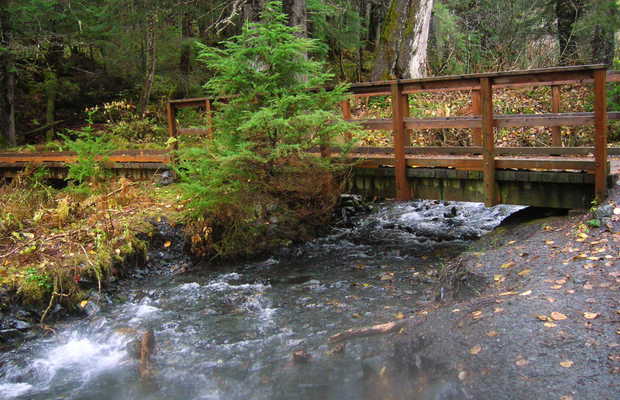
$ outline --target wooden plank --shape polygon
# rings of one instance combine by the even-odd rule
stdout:
[[[492,86],[490,78],[480,78],[481,92],[481,105],[482,125],[483,147],[483,164],[485,200],[485,205],[488,207],[494,206],[497,202],[495,175],[495,141],[494,132]]]
[[[475,116],[481,116],[481,96],[479,90],[472,90],[472,114]],[[483,141],[482,140],[482,132],[481,128],[477,127],[472,129],[472,141],[474,146],[482,146]]]
[[[501,169],[515,169],[526,170],[530,169],[553,170],[579,170],[593,172],[594,170],[595,164],[593,160],[573,159],[548,159],[516,158],[506,158],[498,157],[495,161],[496,168]]]
[[[599,203],[603,202],[607,194],[607,173],[608,169],[607,162],[607,126],[608,122],[607,115],[607,101],[606,82],[607,72],[603,70],[594,71],[594,105],[595,123],[594,138],[595,150],[594,155],[596,168],[595,175],[595,197]]]
[[[496,147],[496,155],[524,155],[547,156],[556,156],[579,155],[584,156],[593,154],[595,148],[591,147]]]
[[[552,113],[560,113],[560,85],[552,85]],[[557,147],[562,147],[561,136],[561,126],[553,126],[552,129],[552,146]]]
[[[354,122],[360,124],[364,129],[371,130],[391,130],[393,126],[393,123],[391,119],[375,119],[373,120],[349,120],[350,122]]]
[[[180,135],[205,135],[209,136],[210,132],[209,128],[205,129],[201,128],[178,128],[176,132]]]
[[[404,109],[402,87],[397,82],[392,84],[392,116],[393,126],[394,148],[396,195],[396,199],[400,201],[407,201],[411,199],[411,193],[406,173],[405,148],[407,142],[406,137],[406,131],[403,112]]]
[[[403,94],[401,100],[401,109],[402,107],[401,113],[403,117],[403,121],[410,117],[409,101],[409,97],[407,94]],[[404,146],[406,147],[410,146],[411,142],[412,130],[410,129],[406,129],[404,133],[405,137],[404,138]]]
[[[495,118],[495,123],[497,127],[502,128],[525,127],[538,127],[571,126],[579,126],[592,125],[594,121],[594,114],[592,113],[585,112],[583,113],[531,114],[497,115]]]

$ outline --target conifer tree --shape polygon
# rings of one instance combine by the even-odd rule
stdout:
[[[222,48],[200,45],[199,58],[215,75],[205,86],[210,95],[224,99],[216,104],[215,124],[215,139],[203,148],[195,148],[184,152],[179,170],[185,191],[191,203],[194,220],[201,220],[200,229],[213,232],[205,244],[204,236],[194,236],[195,247],[212,247],[220,256],[255,252],[246,245],[255,242],[258,248],[267,248],[297,237],[299,226],[323,225],[333,206],[337,190],[329,160],[308,156],[306,151],[320,145],[329,145],[330,139],[355,129],[337,113],[338,104],[345,98],[346,86],[339,85],[329,91],[324,88],[333,77],[324,64],[311,58],[318,50],[318,41],[298,36],[297,28],[287,26],[287,17],[282,11],[282,1],[271,1],[266,4],[259,22],[244,25],[241,34],[222,43]]]

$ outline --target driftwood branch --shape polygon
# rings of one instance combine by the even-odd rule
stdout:
[[[403,320],[390,322],[362,328],[353,328],[334,335],[329,338],[329,343],[337,343],[354,338],[365,337],[382,334],[386,334],[394,332],[406,325],[409,320],[405,319]]]

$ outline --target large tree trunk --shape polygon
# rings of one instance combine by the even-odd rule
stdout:
[[[284,5],[285,5],[284,10],[289,16],[289,25],[295,27],[296,27],[300,30],[299,35],[301,37],[307,37],[308,31],[307,19],[306,2],[305,0],[287,0]]]
[[[377,56],[372,75],[373,80],[409,78],[417,78],[425,76],[425,68],[430,22],[433,5],[433,0],[391,0],[389,9],[384,22],[380,40],[377,50]]]
[[[575,62],[577,57],[577,45],[576,36],[573,28],[580,16],[583,10],[584,0],[556,0],[555,4],[555,8],[557,20],[559,48],[560,51],[559,60],[560,65],[568,65]]]
[[[10,50],[11,46],[11,31],[9,25],[8,0],[0,0],[0,136],[4,136],[9,145],[14,146],[17,144],[15,126],[15,70],[14,57]]]
[[[147,105],[150,98],[151,91],[155,75],[157,57],[156,56],[156,26],[157,18],[155,12],[154,14],[149,15],[146,30],[146,74],[139,102],[137,111],[143,115],[145,114]]]
[[[242,15],[244,22],[257,22],[260,18],[260,14],[262,10],[266,0],[246,0],[243,6],[242,11]]]

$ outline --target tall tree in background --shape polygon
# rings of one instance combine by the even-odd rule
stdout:
[[[4,136],[9,145],[15,146],[17,141],[15,129],[15,74],[14,57],[11,51],[12,32],[9,23],[10,20],[8,6],[10,1],[6,0],[0,0],[0,137]]]
[[[590,14],[588,19],[593,27],[591,36],[592,58],[592,62],[597,63],[603,63],[611,65],[613,62],[616,45],[615,34],[618,29],[620,21],[619,18],[619,6],[617,2],[612,0],[593,0],[590,6]]]
[[[568,65],[575,62],[577,57],[577,36],[574,27],[582,13],[585,0],[555,0],[555,9],[557,20],[557,28],[559,47],[559,63],[562,65]]]
[[[375,64],[372,74],[373,81],[390,78],[417,78],[425,75],[427,49],[431,15],[433,7],[433,0],[391,0],[389,10],[386,16],[377,50]]]

